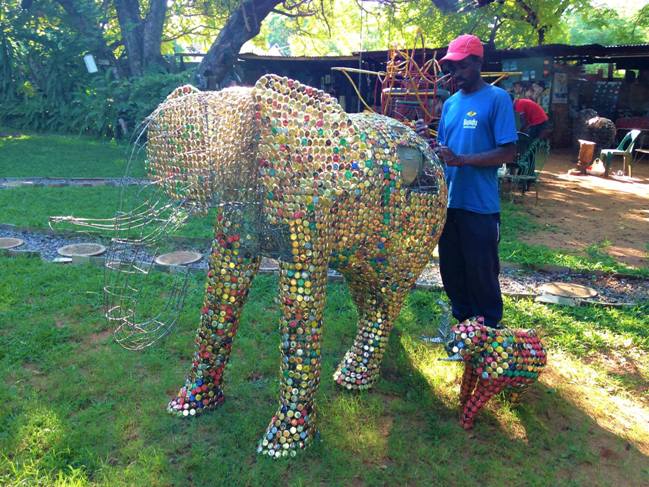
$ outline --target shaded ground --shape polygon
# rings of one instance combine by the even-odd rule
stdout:
[[[583,252],[594,246],[620,262],[632,267],[645,267],[649,265],[649,160],[635,162],[633,169],[633,178],[615,175],[608,179],[596,176],[581,176],[569,175],[568,171],[575,167],[576,151],[562,149],[553,151],[544,169],[540,188],[538,205],[535,205],[535,192],[530,192],[521,198],[519,194],[515,200],[546,230],[520,236],[520,240],[533,244],[545,245],[555,249],[571,249]],[[613,170],[619,171],[622,159],[614,161]]]
[[[102,271],[92,266],[59,267],[35,258],[0,258],[0,433],[0,485],[136,486],[217,485],[238,486],[383,485],[632,486],[649,485],[649,405],[646,394],[649,375],[646,306],[633,308],[551,307],[528,300],[505,300],[506,312],[515,327],[535,325],[550,352],[549,366],[515,410],[500,397],[489,402],[479,415],[473,432],[466,432],[458,425],[460,365],[437,360],[445,355],[441,347],[426,344],[417,338],[439,326],[438,292],[416,290],[410,293],[389,340],[380,379],[373,390],[355,394],[339,389],[330,378],[337,364],[354,339],[357,317],[347,287],[341,283],[329,284],[322,347],[322,380],[317,399],[321,438],[297,459],[277,462],[255,454],[256,444],[276,409],[280,334],[276,332],[281,308],[276,300],[277,276],[259,276],[252,287],[226,373],[226,403],[216,411],[188,422],[166,414],[165,403],[177,390],[191,361],[204,284],[202,277],[191,278],[187,304],[173,333],[153,347],[137,353],[121,349],[110,337],[111,326],[100,319]],[[160,273],[151,273],[148,288],[163,291],[168,283]],[[143,309],[153,309],[152,295],[145,293]]]

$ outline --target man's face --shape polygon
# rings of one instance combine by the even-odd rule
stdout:
[[[448,61],[443,64],[442,68],[444,72],[449,73],[455,81],[458,88],[461,89],[470,86],[476,82],[480,77],[481,60],[468,57],[459,61]]]

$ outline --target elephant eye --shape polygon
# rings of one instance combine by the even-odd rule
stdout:
[[[397,154],[401,168],[402,183],[406,186],[410,185],[416,180],[422,169],[423,165],[423,154],[418,148],[414,147],[401,145],[397,147]]]

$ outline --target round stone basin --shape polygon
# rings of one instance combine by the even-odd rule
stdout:
[[[558,296],[573,298],[591,298],[597,296],[597,291],[592,288],[578,284],[557,282],[550,282],[552,283],[547,283],[540,286],[539,291],[544,294],[550,294]]]
[[[197,252],[189,251],[175,251],[168,253],[159,255],[155,258],[155,262],[160,265],[167,266],[173,266],[186,265],[197,262],[202,259],[202,254]]]
[[[2,237],[4,238],[0,238],[0,249],[10,249],[15,248],[24,244],[24,242],[22,239],[6,237],[6,238]]]
[[[73,244],[67,245],[56,250],[61,255],[65,257],[80,257],[95,256],[103,254],[106,250],[106,247],[100,244],[92,243],[81,243],[77,244]]]

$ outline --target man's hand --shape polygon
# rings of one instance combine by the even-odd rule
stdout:
[[[464,157],[460,155],[456,155],[453,151],[446,146],[439,145],[435,150],[435,152],[442,160],[447,166],[460,166],[464,165]]]

